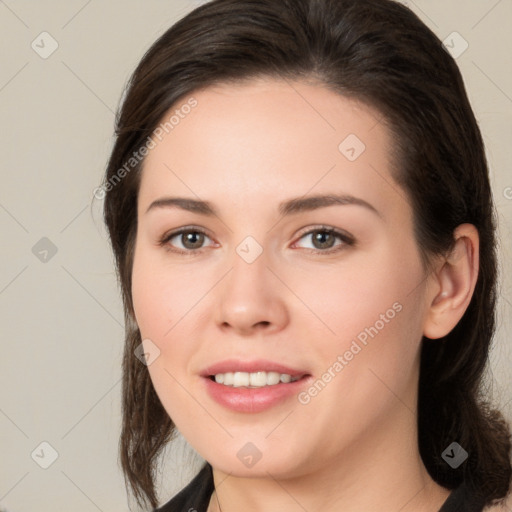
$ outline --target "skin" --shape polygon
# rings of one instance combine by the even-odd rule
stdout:
[[[312,510],[357,512],[370,510],[436,512],[450,492],[434,483],[424,467],[417,446],[416,409],[420,341],[425,334],[431,343],[451,331],[466,310],[476,283],[478,264],[478,234],[473,225],[460,225],[453,235],[457,241],[452,255],[438,259],[433,273],[425,274],[413,234],[412,211],[405,193],[392,178],[389,154],[394,141],[377,111],[316,84],[258,79],[243,84],[217,85],[194,93],[198,104],[146,157],[140,185],[132,293],[136,318],[146,347],[157,346],[160,355],[147,367],[161,402],[187,441],[213,466],[217,495],[213,495],[208,511],[249,511],[280,510],[286,512]],[[234,357],[246,360],[262,358],[307,370],[313,380],[320,379],[359,334],[380,319],[397,302],[402,308],[323,389],[305,405],[295,397],[258,414],[233,412],[216,403],[205,393],[200,372],[209,364]],[[297,197],[332,193],[349,194],[370,203],[379,213],[358,205],[333,205],[283,216],[278,213],[278,203]],[[154,201],[171,195],[207,201],[217,209],[217,216],[207,216],[173,207],[149,207]],[[348,232],[357,242],[348,246],[340,238],[329,239],[338,251],[329,253],[307,233],[321,225]],[[208,235],[194,245],[179,235],[163,245],[158,242],[167,233],[185,226],[204,228]],[[351,133],[367,146],[357,159],[350,162],[337,147]],[[250,264],[235,249],[248,235],[255,239],[264,252]],[[261,459],[249,469],[237,458],[237,452],[249,441],[261,452]]]

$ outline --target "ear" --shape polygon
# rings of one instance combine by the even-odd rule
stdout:
[[[455,229],[454,233],[455,245],[449,256],[440,264],[438,269],[429,277],[433,284],[429,288],[427,299],[428,308],[425,316],[423,333],[425,337],[432,339],[438,339],[448,334],[457,324],[462,317],[470,303],[477,281],[479,265],[479,238],[478,231],[473,224],[462,224]]]

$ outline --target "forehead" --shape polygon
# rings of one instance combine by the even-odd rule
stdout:
[[[140,204],[146,205],[157,196],[168,192],[212,198],[220,197],[239,203],[256,196],[262,205],[279,195],[280,199],[315,192],[342,191],[365,196],[377,204],[396,199],[396,190],[387,183],[391,180],[389,156],[392,140],[379,112],[361,102],[341,96],[321,85],[266,79],[260,79],[240,84],[218,84],[195,92],[177,102],[162,119],[163,124],[174,115],[174,122],[161,131],[144,163],[140,192]],[[187,103],[194,104],[193,108],[183,108]]]

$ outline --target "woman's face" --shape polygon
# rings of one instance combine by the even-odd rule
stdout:
[[[194,93],[194,108],[181,108],[189,98],[177,104],[162,122],[179,110],[177,117],[154,137],[154,146],[146,158],[141,179],[132,289],[135,313],[149,361],[148,370],[160,400],[177,427],[193,447],[217,469],[238,476],[293,476],[366,456],[383,457],[375,448],[404,442],[409,432],[414,442],[418,356],[426,309],[425,292],[430,281],[424,277],[418,248],[413,237],[412,211],[404,192],[391,176],[390,152],[394,142],[377,112],[317,85],[260,80],[241,85],[219,85]]]

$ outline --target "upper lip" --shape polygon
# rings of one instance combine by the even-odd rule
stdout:
[[[252,373],[260,371],[275,372],[282,374],[287,374],[293,377],[301,377],[309,374],[304,370],[289,367],[272,361],[260,359],[258,360],[245,361],[233,359],[229,359],[212,364],[206,368],[201,372],[201,376],[208,377],[218,374],[233,372],[243,372]]]

